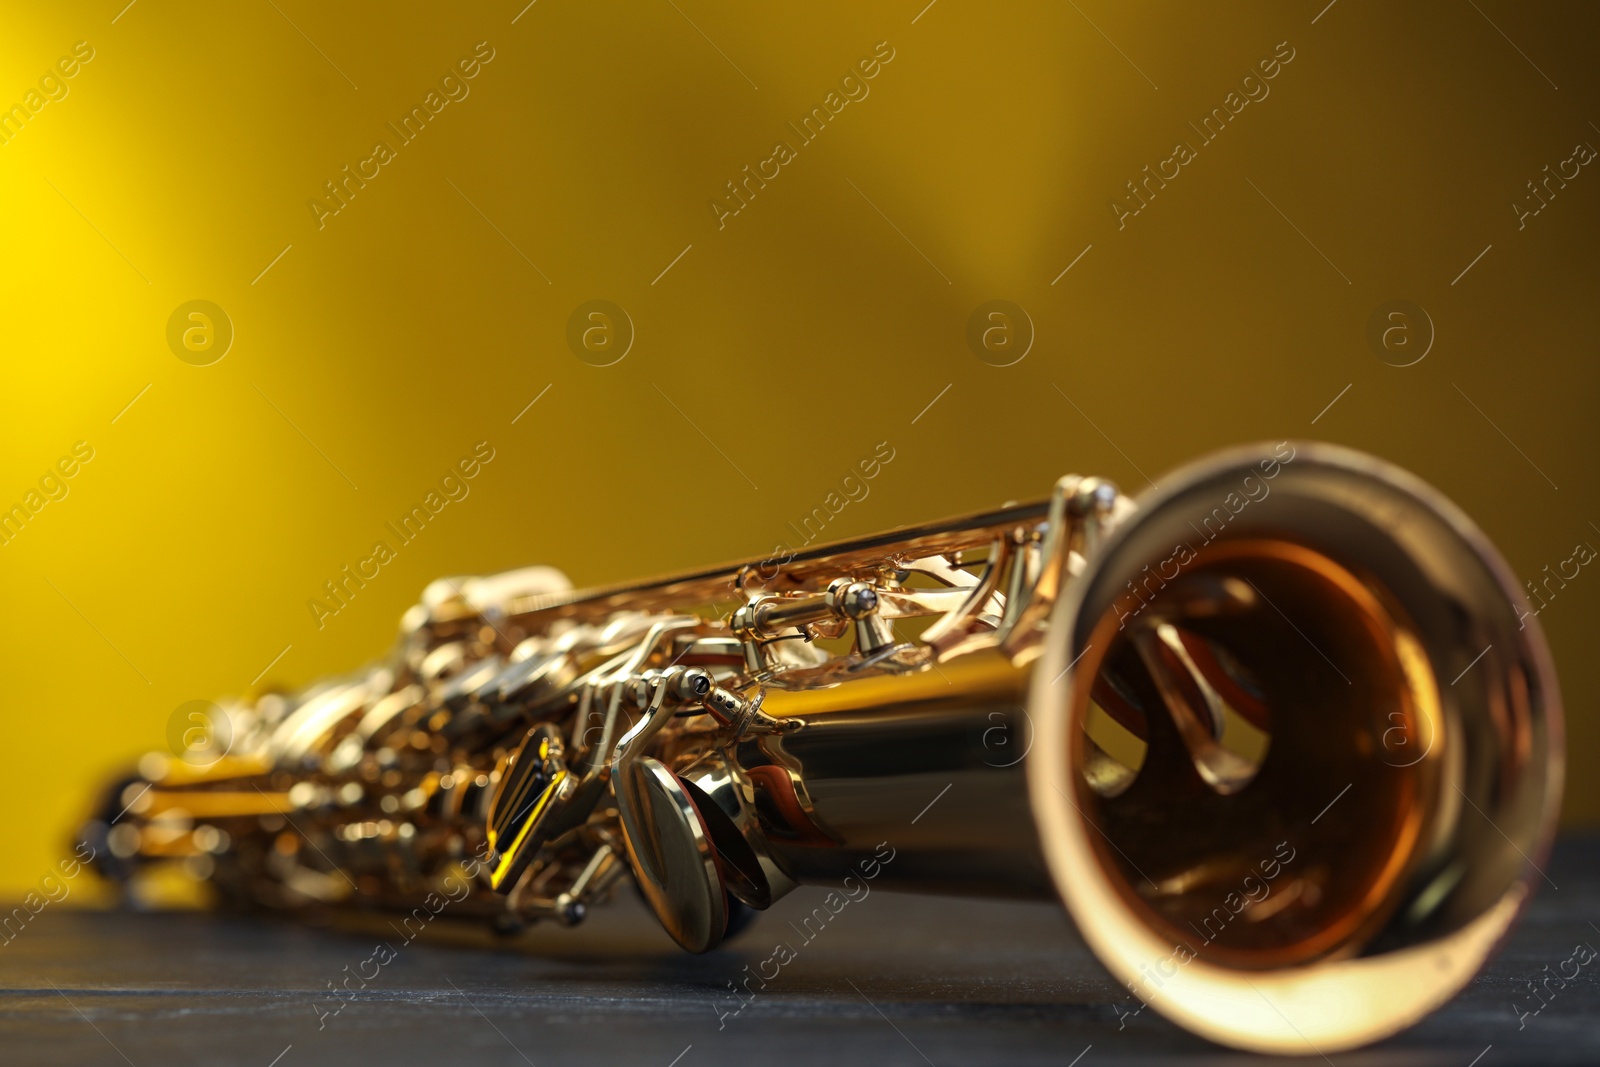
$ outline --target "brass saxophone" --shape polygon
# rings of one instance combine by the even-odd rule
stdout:
[[[1470,519],[1428,486],[1380,460],[1335,446],[1288,442],[1227,450],[1176,471],[1134,502],[1096,477],[1063,477],[1048,499],[653,581],[576,592],[549,567],[434,582],[405,617],[395,654],[359,673],[291,696],[271,692],[224,708],[200,740],[171,745],[111,787],[83,833],[106,876],[133,883],[175,863],[227,902],[274,909],[367,909],[423,920],[445,907],[511,932],[542,918],[573,925],[629,877],[677,944],[702,953],[798,884],[876,877],[878,888],[1059,899],[1100,961],[1142,1001],[1208,1039],[1250,1050],[1327,1054],[1390,1035],[1439,1006],[1469,982],[1529,900],[1554,830],[1563,779],[1560,701],[1548,650],[1512,573]]]

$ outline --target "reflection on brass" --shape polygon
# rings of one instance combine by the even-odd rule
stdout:
[[[228,901],[274,909],[411,910],[432,893],[509,933],[541,918],[575,924],[630,875],[670,936],[692,952],[714,948],[736,920],[806,882],[839,882],[870,862],[888,888],[1060,899],[1092,949],[1131,994],[1201,1035],[1249,1050],[1328,1053],[1374,1040],[1415,1022],[1470,981],[1539,882],[1562,786],[1559,696],[1543,639],[1504,563],[1465,516],[1422,483],[1373,458],[1331,446],[1289,443],[1229,450],[1174,473],[1136,502],[1098,478],[1063,477],[1049,499],[806,550],[778,567],[751,562],[583,592],[549,568],[435,582],[406,615],[395,654],[360,673],[292,697],[272,693],[227,709],[233,750],[204,767],[158,754],[111,788],[84,833],[107,875],[137,887],[158,865],[179,862]]]

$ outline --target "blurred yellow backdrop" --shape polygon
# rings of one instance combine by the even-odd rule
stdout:
[[[895,457],[827,531],[840,537],[1042,494],[1066,470],[1103,473],[1132,491],[1196,453],[1239,440],[1315,436],[1373,451],[1415,471],[1464,505],[1529,581],[1600,539],[1595,326],[1600,175],[1592,171],[1600,7],[1297,0],[1272,4],[934,3],[743,5],[704,0],[336,6],[285,0],[233,4],[106,2],[9,6],[0,43],[0,190],[4,197],[0,507],[18,507],[2,545],[6,820],[0,891],[19,892],[46,871],[103,778],[164,740],[170,715],[185,701],[313,680],[377,656],[428,579],[549,561],[589,584],[768,552],[882,441]],[[1582,770],[1600,732],[1600,577],[1583,571],[1543,608],[1570,714],[1570,822],[1600,819],[1600,782]],[[474,448],[493,459],[335,615],[307,606]],[[968,344],[973,311],[995,299],[1013,305],[993,351]]]

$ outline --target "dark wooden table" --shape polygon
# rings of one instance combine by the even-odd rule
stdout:
[[[382,924],[358,931],[315,929],[283,921],[187,913],[141,914],[48,908],[0,952],[0,1064],[229,1065],[305,1067],[316,1064],[626,1065],[705,1067],[710,1064],[1042,1064],[1087,1067],[1110,1062],[1265,1063],[1189,1036],[1147,1010],[1119,1029],[1117,1003],[1130,1004],[1076,940],[1056,907],[874,894],[849,906],[807,944],[786,926],[820,900],[821,890],[801,890],[767,913],[733,946],[699,958],[677,952],[631,899],[598,911],[577,931],[545,930],[500,948],[474,930],[438,930],[406,946]],[[1564,840],[1547,870],[1558,890],[1546,885],[1506,952],[1455,1001],[1415,1029],[1374,1048],[1332,1056],[1335,1064],[1430,1064],[1487,1067],[1516,1063],[1600,1063],[1600,966],[1589,966],[1521,1029],[1511,1004],[1527,980],[1568,958],[1576,944],[1600,937],[1600,837]],[[729,991],[786,936],[799,952],[739,1014],[718,1018],[737,1004]],[[329,990],[357,971],[378,976],[341,1002]],[[392,962],[368,963],[380,938],[401,947]]]

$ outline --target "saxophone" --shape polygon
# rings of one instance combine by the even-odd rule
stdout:
[[[1332,445],[1287,442],[1221,451],[1170,474],[1135,502],[1097,477],[1062,477],[1048,499],[656,580],[576,592],[550,567],[434,582],[405,617],[391,658],[294,696],[271,692],[229,706],[112,785],[82,834],[109,879],[133,884],[175,864],[228,904],[293,911],[370,910],[420,924],[446,908],[511,933],[538,919],[573,925],[630,879],[668,934],[688,952],[707,952],[796,885],[873,878],[882,889],[1059,899],[1100,962],[1146,1005],[1215,1042],[1258,1051],[1325,1053],[1374,1041],[1413,1023],[1467,985],[1527,903],[1553,836],[1563,778],[1560,700],[1546,644],[1509,568],[1464,513],[1416,478],[1372,457]]]

